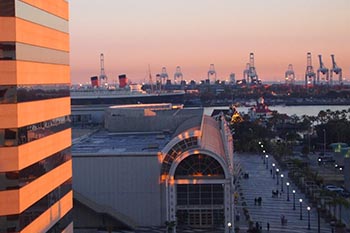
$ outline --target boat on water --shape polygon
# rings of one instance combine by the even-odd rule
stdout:
[[[136,104],[165,103],[180,104],[184,104],[184,99],[185,91],[181,90],[166,90],[144,91],[141,84],[129,84],[121,88],[115,85],[105,85],[101,87],[94,86],[90,85],[80,85],[72,86],[70,91],[71,101],[71,105],[113,105]]]

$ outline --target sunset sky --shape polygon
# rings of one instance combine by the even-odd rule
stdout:
[[[338,65],[343,68],[343,75],[349,81],[350,59],[350,0],[245,0],[179,0],[173,1],[154,0],[71,0],[70,5],[71,67],[72,83],[87,82],[91,76],[98,75],[100,71],[99,53],[105,53],[105,71],[110,80],[114,80],[120,74],[125,73],[134,82],[147,81],[148,63],[153,75],[160,73],[162,66],[166,67],[171,78],[177,65],[181,66],[185,80],[200,80],[206,78],[210,63],[214,64],[219,79],[228,79],[230,72],[236,73],[236,79],[241,79],[244,67],[249,60],[249,53],[254,52],[256,69],[262,81],[283,80],[284,73],[289,63],[293,64],[298,80],[302,80],[306,67],[306,53],[311,51],[315,72],[319,66],[317,54],[322,54],[325,65],[330,69],[331,63],[330,54],[334,53]]]

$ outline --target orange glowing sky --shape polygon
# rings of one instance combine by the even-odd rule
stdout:
[[[119,74],[126,73],[129,79],[135,82],[147,81],[148,64],[150,64],[153,76],[161,71],[162,66],[166,67],[171,78],[177,65],[181,66],[185,80],[200,80],[205,78],[210,64],[214,63],[219,79],[228,79],[230,72],[236,73],[236,79],[242,78],[243,69],[248,61],[250,52],[254,52],[256,69],[262,81],[282,81],[287,65],[292,62],[298,80],[302,80],[306,67],[306,52],[312,52],[314,69],[319,67],[317,55],[322,54],[325,65],[330,68],[331,63],[330,54],[334,53],[338,65],[343,68],[343,75],[348,81],[350,77],[350,0],[249,0],[179,0],[175,1],[153,0],[101,0],[97,1],[73,0],[70,4],[71,66],[72,83],[87,82],[91,76],[98,75],[100,71],[99,55],[104,52],[105,60],[105,70],[110,80],[115,80]]]

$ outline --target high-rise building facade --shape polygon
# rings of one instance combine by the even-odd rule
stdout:
[[[68,0],[0,0],[0,232],[26,232],[30,233],[45,232],[73,232],[72,213],[73,197],[71,185],[72,171],[71,153],[70,104],[69,91],[70,81],[69,61]]]

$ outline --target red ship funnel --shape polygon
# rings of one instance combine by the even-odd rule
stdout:
[[[126,75],[124,74],[120,75],[119,76],[119,88],[125,88],[127,84],[128,81]]]
[[[91,76],[91,83],[92,87],[99,87],[98,78],[97,76],[93,76],[92,78]]]

